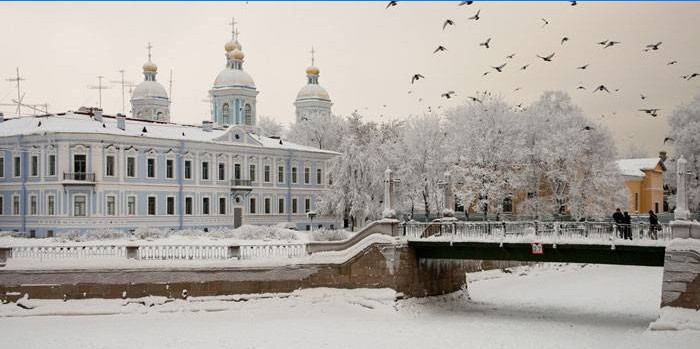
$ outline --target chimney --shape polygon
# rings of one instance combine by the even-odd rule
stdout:
[[[4,117],[4,113],[0,112],[0,123],[4,122],[5,121]]]
[[[103,114],[102,110],[98,109],[96,109],[93,114],[94,120],[99,122],[103,122]]]
[[[125,130],[126,125],[125,124],[125,116],[122,114],[117,114],[117,118],[116,116],[117,122],[117,127],[122,130]]]
[[[202,127],[203,131],[207,132],[211,132],[213,129],[213,123],[210,121],[206,121],[206,120],[202,122]]]
[[[659,157],[662,163],[666,163],[665,162],[667,158],[667,152],[665,151],[660,151],[659,153]]]

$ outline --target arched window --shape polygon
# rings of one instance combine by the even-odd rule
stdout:
[[[230,122],[231,117],[230,108],[228,103],[224,103],[222,107],[222,119],[224,124],[229,124]]]
[[[245,112],[245,124],[248,125],[252,125],[252,109],[250,104],[246,104],[245,107],[244,114]]]
[[[505,213],[512,213],[513,211],[513,203],[512,198],[508,197],[507,196],[504,200],[503,198],[502,207],[502,211]]]

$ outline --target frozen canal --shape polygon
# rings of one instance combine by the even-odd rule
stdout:
[[[123,300],[72,301],[30,301],[33,311],[22,310],[14,305],[0,305],[0,335],[4,348],[332,348],[575,348],[699,348],[700,331],[647,331],[648,324],[658,317],[662,268],[641,267],[558,265],[550,264],[543,267],[516,269],[511,273],[489,272],[472,275],[469,287],[470,302],[462,292],[442,297],[394,301],[394,292],[390,290],[351,290],[313,289],[277,297],[242,300],[238,298],[180,301],[161,304],[163,299],[152,299],[157,305],[127,304]],[[86,314],[119,313],[111,315],[66,316]]]

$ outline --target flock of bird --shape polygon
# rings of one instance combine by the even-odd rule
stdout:
[[[490,66],[491,69],[483,73],[482,78],[492,73],[503,73],[508,65],[508,61],[501,64]],[[611,49],[623,43],[612,39],[606,39],[596,43],[603,49]],[[592,93],[604,93],[609,94],[620,91],[620,88],[613,89],[613,92],[603,83],[592,89]],[[642,52],[660,51],[663,42],[658,42],[649,44],[643,47]],[[557,53],[553,52],[549,54],[535,55],[545,64],[552,63]],[[637,110],[655,118],[659,115],[660,108],[641,108]],[[448,17],[442,24],[443,31],[451,27],[456,26],[458,22],[454,19]],[[411,77],[410,81],[412,85],[426,78],[422,73],[414,73]],[[479,21],[482,17],[481,9],[477,9],[472,16],[467,18],[470,21]],[[449,50],[444,44],[440,44],[434,49],[433,54],[441,54]],[[492,38],[490,37],[478,44],[485,49],[490,49],[492,44]],[[455,91],[451,90],[440,94],[441,98],[450,99],[456,95]],[[691,80],[700,76],[700,73],[691,73],[680,77],[685,80]],[[560,41],[560,46],[563,46],[572,39],[567,36],[563,36]],[[398,6],[398,1],[389,1],[385,8],[387,9]],[[540,18],[542,23],[541,28],[543,29],[549,25],[550,21],[546,18]],[[468,6],[474,4],[474,1],[462,1],[457,4],[459,6]],[[590,64],[581,65],[575,68],[579,70],[587,70]],[[481,103],[481,99],[471,96],[466,96],[469,100]],[[511,60],[517,55],[514,53],[506,56],[506,59]],[[529,63],[521,66],[519,70],[526,70],[530,65]],[[569,1],[569,6],[578,6],[577,1]],[[576,90],[588,90],[582,85],[578,85]],[[672,60],[666,65],[673,65],[678,64],[678,61]],[[646,95],[640,94],[643,101],[648,99]],[[521,90],[520,86],[513,91]],[[518,107],[521,108],[523,103],[519,103]],[[413,92],[409,90],[409,94]],[[586,128],[589,130],[594,128]]]

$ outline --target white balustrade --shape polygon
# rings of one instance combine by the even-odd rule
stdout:
[[[11,258],[18,259],[36,259],[40,260],[53,259],[80,259],[106,257],[126,257],[126,247],[117,245],[69,245],[67,246],[26,246],[12,247]]]

